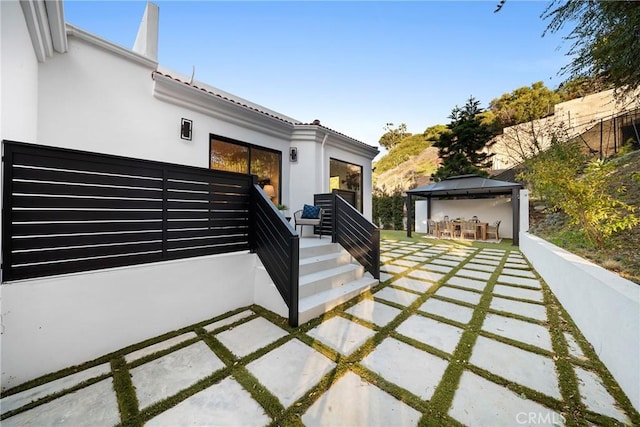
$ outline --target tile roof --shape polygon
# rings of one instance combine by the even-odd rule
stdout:
[[[289,124],[293,125],[300,124],[299,122],[293,122],[271,113],[267,112],[248,104],[226,96],[221,94],[185,81],[183,81],[168,74],[157,71],[152,71],[152,78],[155,78],[155,75],[159,75],[173,80],[175,81],[194,88],[209,94],[213,96],[217,97],[241,106],[248,109],[265,115]]]
[[[294,121],[284,118],[272,113],[262,110],[257,107],[216,92],[179,79],[168,74],[156,70],[152,72],[152,78],[155,78],[155,75],[159,75],[199,90],[211,95],[225,100],[248,109],[292,125],[295,126],[316,126],[331,132],[335,134],[370,148],[377,148],[330,128],[320,124],[320,120],[315,120],[310,123],[303,123],[298,121]]]

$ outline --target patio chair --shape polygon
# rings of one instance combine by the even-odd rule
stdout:
[[[499,226],[501,222],[502,221],[498,220],[493,223],[487,226],[487,237],[488,239],[490,235],[495,235],[495,240],[500,240],[499,233]]]
[[[437,225],[435,221],[430,219],[427,222],[428,227],[427,234],[432,236],[437,237]]]
[[[462,221],[461,226],[460,237],[463,238],[467,235],[471,234],[472,235],[474,240],[477,240],[477,227],[476,222],[472,221]]]
[[[294,214],[295,227],[299,226],[301,227],[300,234],[302,237],[303,228],[305,225],[318,226],[319,232],[319,238],[323,237],[322,236],[322,223],[323,217],[325,210],[317,206],[313,206],[305,204],[302,210],[297,210]]]
[[[446,234],[450,237],[448,238],[452,238],[454,237],[454,233],[455,227],[453,223],[448,221],[439,221],[437,224],[438,236],[439,238]]]

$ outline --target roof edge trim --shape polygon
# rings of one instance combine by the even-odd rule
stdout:
[[[129,60],[152,69],[157,68],[158,63],[128,49],[99,37],[79,28],[67,23],[66,28],[67,35],[77,38],[95,46],[103,49]]]

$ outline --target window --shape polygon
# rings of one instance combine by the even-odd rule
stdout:
[[[355,193],[356,207],[362,213],[362,193],[363,181],[362,166],[346,162],[331,158],[330,161],[330,190],[337,189],[352,191]]]
[[[210,168],[218,170],[257,175],[259,183],[273,202],[275,204],[281,203],[280,199],[281,187],[280,179],[281,173],[281,152],[240,142],[217,136],[212,135],[210,142]]]

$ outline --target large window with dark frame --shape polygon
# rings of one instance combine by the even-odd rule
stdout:
[[[330,169],[329,173],[330,177],[330,186],[329,190],[338,189],[355,192],[356,208],[362,213],[363,195],[362,196],[363,179],[363,170],[362,166],[331,158],[330,161]]]
[[[210,144],[210,168],[214,169],[240,173],[252,174],[258,176],[258,182],[274,204],[281,203],[281,152],[218,136],[211,135]]]

